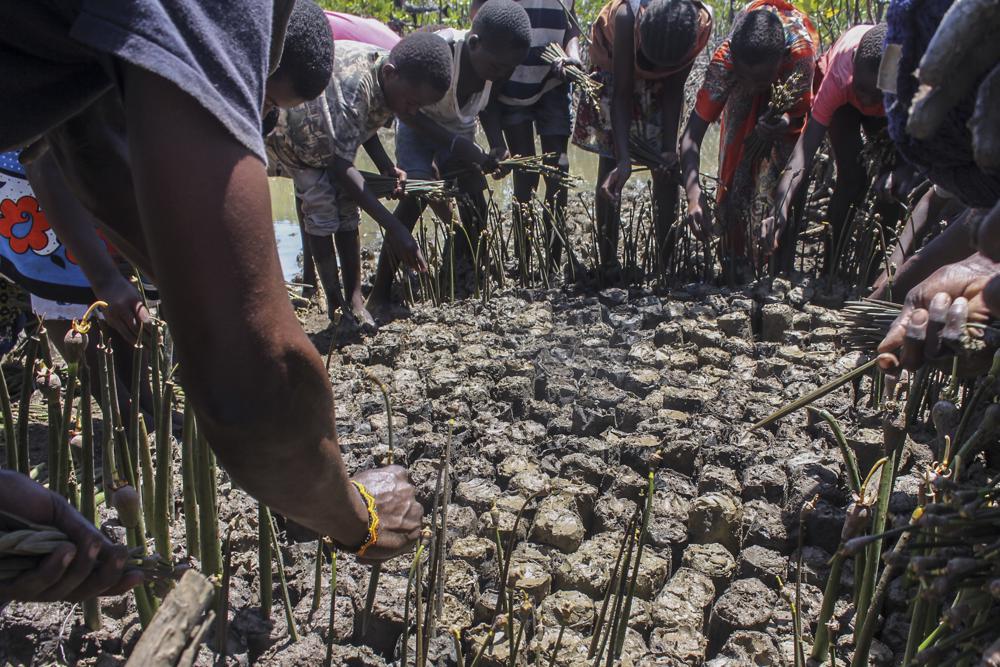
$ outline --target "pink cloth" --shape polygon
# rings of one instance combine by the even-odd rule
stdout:
[[[821,78],[811,109],[811,115],[818,122],[825,126],[829,126],[836,111],[843,106],[849,104],[866,116],[886,116],[882,102],[872,105],[865,106],[858,99],[853,87],[854,57],[859,44],[865,33],[873,26],[869,25],[858,25],[846,31],[820,59],[816,76]]]
[[[400,37],[388,27],[376,19],[359,17],[339,12],[326,11],[327,18],[335,40],[347,40],[365,43],[387,49],[391,49],[400,41]]]

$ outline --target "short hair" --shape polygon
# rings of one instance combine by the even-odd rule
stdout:
[[[329,23],[323,10],[311,0],[296,0],[288,21],[280,64],[273,76],[287,78],[298,95],[310,100],[319,96],[328,85],[333,73],[334,40]]]
[[[765,62],[771,62],[781,57],[786,48],[784,28],[780,18],[770,10],[759,9],[745,13],[736,20],[730,39],[730,48],[733,58],[748,65],[755,65]]]
[[[878,72],[883,52],[887,29],[887,23],[880,23],[867,30],[861,39],[855,52],[854,61],[855,68],[861,68],[873,72]]]
[[[700,8],[691,0],[651,0],[639,18],[639,31],[641,51],[654,65],[663,66],[677,65],[692,50],[697,38]]]
[[[513,0],[488,0],[478,10],[473,21],[471,29],[480,39],[489,44],[514,50],[528,50],[531,45],[531,24],[527,13],[521,5]]]
[[[430,85],[436,91],[447,92],[451,84],[453,58],[451,48],[445,40],[437,34],[422,32],[414,32],[400,40],[389,53],[388,62],[393,65],[402,78],[414,83]]]

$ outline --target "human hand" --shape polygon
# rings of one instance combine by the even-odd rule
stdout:
[[[150,322],[150,315],[136,287],[118,272],[105,283],[95,285],[94,291],[97,298],[108,304],[102,311],[105,319],[129,344],[135,343],[139,334],[140,326],[147,329]]]
[[[660,155],[660,163],[652,170],[655,177],[660,178],[672,178],[675,182],[679,182],[680,175],[679,166],[679,157],[677,153],[673,151],[663,151]]]
[[[775,119],[770,120],[765,116],[760,117],[756,125],[756,130],[761,137],[768,141],[774,141],[778,139],[788,131],[790,124],[790,120],[787,114],[782,114]]]
[[[480,163],[480,167],[484,173],[492,174],[495,180],[499,180],[511,172],[511,167],[502,167],[499,163],[511,157],[508,149],[504,146],[498,146],[491,149],[485,156],[484,160]]]
[[[396,179],[396,186],[393,192],[390,196],[391,199],[400,199],[405,196],[405,192],[407,180],[407,173],[396,165],[393,165],[381,172],[383,176]]]
[[[386,560],[406,552],[413,547],[420,534],[424,509],[416,499],[414,486],[410,483],[406,468],[396,465],[390,465],[385,467],[362,471],[353,477],[354,481],[361,483],[375,499],[375,506],[380,520],[377,542],[366,551],[364,560],[377,561]]]
[[[692,230],[698,240],[707,244],[711,239],[712,233],[710,216],[704,212],[700,202],[696,200],[694,203],[689,202],[687,213],[684,219],[685,224]]]
[[[972,245],[978,249],[984,256],[994,261],[1000,261],[1000,202],[998,202],[980,218],[979,223],[973,227]]]
[[[761,267],[777,249],[781,235],[784,231],[785,223],[784,217],[780,213],[763,219],[751,246],[752,259],[757,267]]]
[[[939,360],[946,353],[945,347],[957,348],[963,335],[976,335],[976,330],[966,330],[967,323],[983,323],[993,314],[1000,313],[1000,267],[981,255],[976,254],[963,261],[940,268],[907,293],[902,310],[879,345],[880,365],[886,372],[898,367],[910,370],[920,367],[927,361]]]
[[[564,57],[552,63],[553,72],[560,78],[564,80],[567,78],[566,69],[567,67],[574,66],[582,70],[583,65],[579,59],[571,57]]]
[[[125,572],[128,550],[124,545],[116,545],[111,542],[61,497],[22,475],[11,471],[0,471],[0,508],[30,522],[53,527],[63,532],[70,540],[39,560],[37,567],[9,580],[0,581],[0,602],[14,600],[47,602],[63,600],[75,602],[101,595],[118,595],[142,583],[144,578],[140,571]],[[0,530],[10,530],[24,527],[18,522],[0,514]]]
[[[401,222],[397,225],[387,230],[386,239],[390,251],[397,261],[417,272],[425,274],[428,270],[428,266],[419,246],[409,230],[404,227]]]
[[[601,187],[601,194],[610,201],[615,202],[619,201],[623,189],[630,176],[632,167],[630,159],[629,160],[619,161],[615,168],[609,173]]]

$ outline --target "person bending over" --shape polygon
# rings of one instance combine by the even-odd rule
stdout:
[[[711,236],[712,225],[703,209],[699,176],[701,144],[709,124],[722,117],[718,185],[716,199],[722,232],[720,258],[728,276],[746,278],[747,228],[766,216],[761,205],[771,201],[779,173],[784,167],[801,130],[812,99],[812,81],[818,38],[812,23],[804,13],[783,0],[754,0],[737,18],[729,36],[714,53],[681,142],[682,181],[687,193],[687,221],[705,240]],[[768,110],[772,86],[777,83],[787,86],[789,104],[782,109]],[[756,153],[744,150],[751,135],[760,149]]]
[[[360,471],[350,478],[338,450],[332,389],[320,356],[298,323],[284,288],[273,231],[261,125],[267,74],[278,59],[291,2],[258,0],[204,3],[187,0],[117,4],[0,0],[0,74],[7,93],[20,102],[0,108],[0,151],[27,146],[44,137],[73,193],[95,215],[108,239],[160,288],[162,313],[170,326],[183,385],[208,440],[233,480],[261,502],[343,545],[365,549],[367,559],[385,559],[411,548],[419,534],[422,511],[402,467]],[[368,506],[351,481],[364,485],[374,498],[381,527],[373,541]],[[119,581],[125,563],[115,558],[86,563],[87,574],[109,567]]]

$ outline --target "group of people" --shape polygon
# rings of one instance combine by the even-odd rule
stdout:
[[[484,175],[497,173],[504,156],[532,154],[536,135],[553,168],[566,171],[569,140],[601,156],[596,198],[601,272],[617,272],[618,202],[633,165],[632,147],[638,139],[661,152],[653,171],[657,251],[666,253],[681,188],[686,196],[686,220],[705,241],[719,231],[723,258],[765,257],[795,244],[792,214],[823,136],[830,137],[837,166],[837,185],[828,215],[835,239],[866,187],[859,179],[859,148],[885,116],[908,104],[885,107],[881,93],[885,44],[893,39],[892,24],[851,28],[821,57],[816,32],[805,13],[784,0],[752,0],[713,55],[680,140],[685,83],[712,34],[714,16],[701,0],[610,0],[589,32],[591,75],[603,85],[596,104],[579,104],[574,118],[566,68],[580,65],[579,34],[571,3],[560,0],[476,0],[469,30],[418,31],[400,39],[348,17],[330,17],[309,0],[95,2],[91,0],[0,0],[0,72],[9,93],[0,124],[0,188],[21,188],[2,203],[3,272],[39,291],[42,275],[19,269],[29,252],[62,269],[80,270],[74,286],[110,304],[104,316],[122,342],[132,340],[148,317],[138,287],[120,272],[123,261],[159,288],[160,312],[170,327],[182,382],[208,441],[235,482],[276,511],[376,561],[408,550],[419,535],[422,511],[404,469],[396,466],[347,474],[339,449],[332,392],[324,366],[289,304],[275,246],[267,176],[279,172],[293,178],[308,247],[333,309],[366,324],[389,300],[397,265],[427,270],[412,232],[425,203],[405,192],[405,178],[449,177],[463,193],[457,207],[465,233],[453,241],[457,256],[474,257],[485,214]],[[1000,227],[994,214],[943,251],[905,257],[889,284],[911,283],[904,313],[883,344],[884,366],[913,366],[936,354],[934,321],[956,326],[1000,315]],[[122,576],[125,553],[51,493],[12,472],[0,474],[0,508],[15,507],[26,520],[58,526],[76,543],[49,556],[35,572],[0,585],[0,599],[78,599],[135,584]],[[722,118],[717,226],[709,219],[699,182],[700,150],[708,125]],[[361,290],[358,225],[363,209],[387,234],[372,293],[366,303]],[[400,201],[392,212],[374,195],[355,163],[362,146],[383,176],[396,180]],[[546,183],[545,242],[557,244],[567,196],[560,178]],[[964,200],[961,179],[943,177],[928,196]],[[539,179],[515,173],[515,202],[529,203]],[[918,173],[938,174],[917,146],[900,150]],[[380,142],[378,130],[397,118],[394,161]],[[763,200],[766,214],[747,238],[747,214]],[[555,41],[566,55],[552,64],[541,55]],[[922,45],[903,47],[912,75]],[[516,207],[515,225],[535,224],[526,207]],[[489,148],[476,144],[477,122],[483,128]],[[890,135],[900,144],[899,123],[889,122]],[[333,39],[338,28],[356,39]]]

